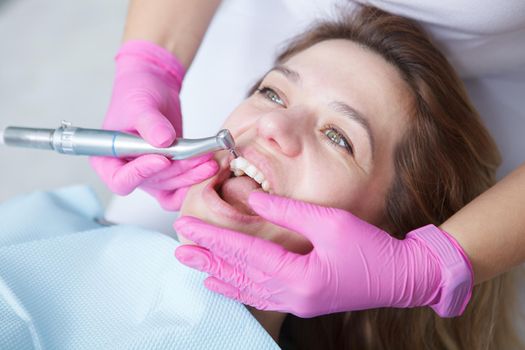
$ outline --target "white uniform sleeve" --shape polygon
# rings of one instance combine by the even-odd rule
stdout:
[[[359,2],[373,5],[395,14],[414,19],[421,23],[437,44],[446,55],[462,77],[466,78],[492,75],[525,68],[525,0],[507,0],[503,1],[483,0],[445,0],[437,1],[403,0],[388,1],[382,0],[359,0]]]

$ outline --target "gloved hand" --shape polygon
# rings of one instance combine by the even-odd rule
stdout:
[[[411,232],[403,240],[395,239],[380,229],[343,210],[325,207],[261,193],[251,193],[248,204],[261,216],[273,223],[303,235],[311,241],[314,250],[305,255],[293,253],[272,242],[213,226],[191,217],[181,217],[174,225],[177,232],[198,244],[177,247],[175,255],[182,263],[213,275],[205,280],[206,288],[260,309],[290,312],[301,317],[309,317],[337,312],[358,310],[382,307],[411,307],[429,305],[442,317],[459,316],[464,310],[470,298],[472,287],[473,275],[469,260],[454,239],[431,224]]]
[[[154,146],[163,147],[171,145],[177,136],[182,137],[182,121],[180,107],[179,94],[185,69],[170,52],[152,43],[145,41],[127,41],[120,49],[116,57],[116,73],[110,105],[102,128],[137,134]],[[217,171],[218,167],[211,154],[194,159],[179,161],[172,161],[161,155],[144,155],[130,161],[115,158],[93,157],[90,160],[92,166],[112,192],[125,196],[139,186],[155,197],[165,209],[177,210],[189,185],[199,182],[211,176]]]

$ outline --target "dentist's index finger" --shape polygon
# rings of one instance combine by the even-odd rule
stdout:
[[[286,261],[292,262],[305,257],[289,251],[277,244],[263,239],[227,229],[214,226],[193,217],[186,216],[178,219],[175,223],[174,227],[177,233],[180,233],[197,244],[208,249],[214,254],[234,265],[241,267],[249,266],[255,269],[270,273],[278,271]]]
[[[166,169],[157,175],[153,176],[149,181],[154,181],[159,182],[166,181],[185,173],[203,164],[217,162],[212,159],[214,155],[213,153],[209,153],[200,156],[186,159],[180,160],[171,161],[170,167]]]
[[[92,166],[109,188],[113,192],[120,195],[127,195],[146,180],[149,177],[168,167],[171,162],[166,158],[159,155],[145,155],[128,162],[122,159],[105,157],[90,157],[90,162]]]
[[[209,160],[207,161],[190,168],[182,170],[179,166],[176,170],[180,173],[173,172],[174,165],[178,162],[184,162],[182,161],[174,161],[170,169],[165,170],[158,175],[144,181],[143,185],[160,190],[175,190],[179,188],[190,186],[208,179],[217,173],[219,167],[215,160]],[[164,173],[172,173],[172,177],[167,177]]]
[[[330,232],[328,225],[334,224],[336,214],[342,210],[317,205],[310,203],[260,192],[252,192],[249,197],[249,203],[256,213],[269,221],[282,227],[300,234],[310,240],[315,247],[325,242],[327,238],[324,232]]]

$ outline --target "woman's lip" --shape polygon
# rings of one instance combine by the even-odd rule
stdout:
[[[203,200],[207,203],[210,210],[221,217],[225,217],[234,221],[246,224],[258,223],[264,220],[263,218],[257,215],[248,215],[241,212],[221,198],[215,189],[216,185],[226,180],[230,176],[230,172],[229,168],[220,172],[215,179],[206,185],[202,192]]]
[[[278,192],[278,185],[275,179],[273,168],[270,164],[267,157],[261,152],[252,147],[246,147],[245,149],[241,149],[241,154],[249,163],[254,165],[264,176],[265,180],[268,182],[270,189],[269,193],[273,194]]]

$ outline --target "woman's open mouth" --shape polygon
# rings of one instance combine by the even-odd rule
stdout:
[[[210,210],[221,216],[246,224],[251,223],[257,223],[265,220],[257,215],[251,208],[248,203],[248,198],[251,192],[256,191],[263,191],[260,184],[248,176],[235,176],[228,165],[221,170],[214,180],[209,183],[203,190],[203,199],[208,203]]]

